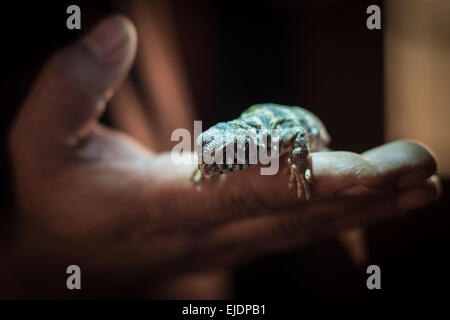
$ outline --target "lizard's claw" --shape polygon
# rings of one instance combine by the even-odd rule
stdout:
[[[193,182],[196,187],[201,180],[202,180],[203,176],[203,175],[200,169],[199,168],[195,168],[190,178],[191,182]]]
[[[296,186],[297,190],[297,197],[300,199],[304,199],[308,202],[310,199],[310,192],[311,174],[310,169],[306,169],[304,173],[299,172],[297,168],[293,165],[290,169],[289,191],[293,191]]]

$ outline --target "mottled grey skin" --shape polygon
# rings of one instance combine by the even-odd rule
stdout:
[[[327,146],[330,140],[329,136],[323,123],[312,113],[302,108],[285,106],[269,103],[255,105],[243,112],[239,118],[231,121],[218,123],[200,135],[196,142],[199,147],[199,160],[202,154],[224,154],[227,147],[232,147],[239,143],[248,147],[250,141],[249,132],[259,132],[252,141],[257,147],[266,148],[266,143],[262,136],[262,132],[270,133],[272,129],[277,129],[279,137],[279,156],[289,153],[290,174],[289,189],[292,190],[296,184],[298,197],[308,200],[310,196],[309,185],[311,181],[311,175],[308,165],[308,157],[310,152],[319,151]],[[241,170],[251,165],[247,156],[244,163],[237,163],[236,158],[234,162],[222,164],[199,162],[199,170],[193,173],[194,180],[198,180],[205,176],[218,175]],[[228,130],[232,130],[233,134],[224,134]],[[267,146],[270,150],[270,138]]]

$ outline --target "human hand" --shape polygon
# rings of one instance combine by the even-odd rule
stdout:
[[[133,25],[123,17],[113,17],[105,21],[84,39],[54,55],[44,67],[13,126],[10,142],[17,200],[20,208],[20,254],[54,272],[63,273],[68,264],[79,264],[88,278],[125,284],[162,281],[176,274],[227,268],[266,253],[303,245],[345,229],[392,217],[432,201],[438,196],[439,182],[435,175],[436,165],[434,158],[425,147],[412,142],[400,141],[378,147],[360,155],[348,152],[319,152],[311,155],[313,181],[311,202],[300,202],[294,193],[288,193],[288,176],[283,167],[276,176],[261,176],[257,167],[202,182],[200,192],[189,180],[195,165],[175,165],[168,154],[154,154],[127,135],[102,125],[98,121],[106,103],[127,73],[134,58],[137,40]],[[64,281],[53,285],[64,287]]]

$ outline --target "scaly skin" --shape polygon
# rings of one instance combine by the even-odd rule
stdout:
[[[322,122],[310,112],[300,107],[292,107],[268,103],[255,105],[243,112],[239,118],[231,121],[219,123],[202,133],[197,142],[200,147],[199,156],[207,153],[212,154],[220,152],[226,154],[225,149],[229,146],[233,147],[238,141],[243,142],[248,149],[250,131],[258,133],[253,141],[258,148],[264,148],[266,144],[262,134],[270,132],[274,129],[278,130],[279,148],[279,156],[289,153],[290,177],[288,186],[291,191],[296,187],[298,198],[310,200],[310,193],[311,173],[308,167],[308,160],[309,152],[319,151],[328,145],[330,138]],[[224,174],[244,169],[251,165],[247,156],[244,163],[240,164],[236,162],[221,164],[214,163],[207,165],[203,159],[199,164],[199,169],[193,173],[193,180],[197,181],[205,176]]]

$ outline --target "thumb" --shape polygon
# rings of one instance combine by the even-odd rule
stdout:
[[[37,137],[44,139],[46,143],[52,140],[72,145],[89,132],[91,127],[104,110],[105,104],[112,95],[115,89],[123,80],[127,74],[134,59],[137,42],[136,32],[134,26],[127,18],[117,15],[105,19],[86,36],[76,43],[59,51],[51,57],[38,77],[25,103],[17,121],[27,137],[21,137],[31,139]]]

